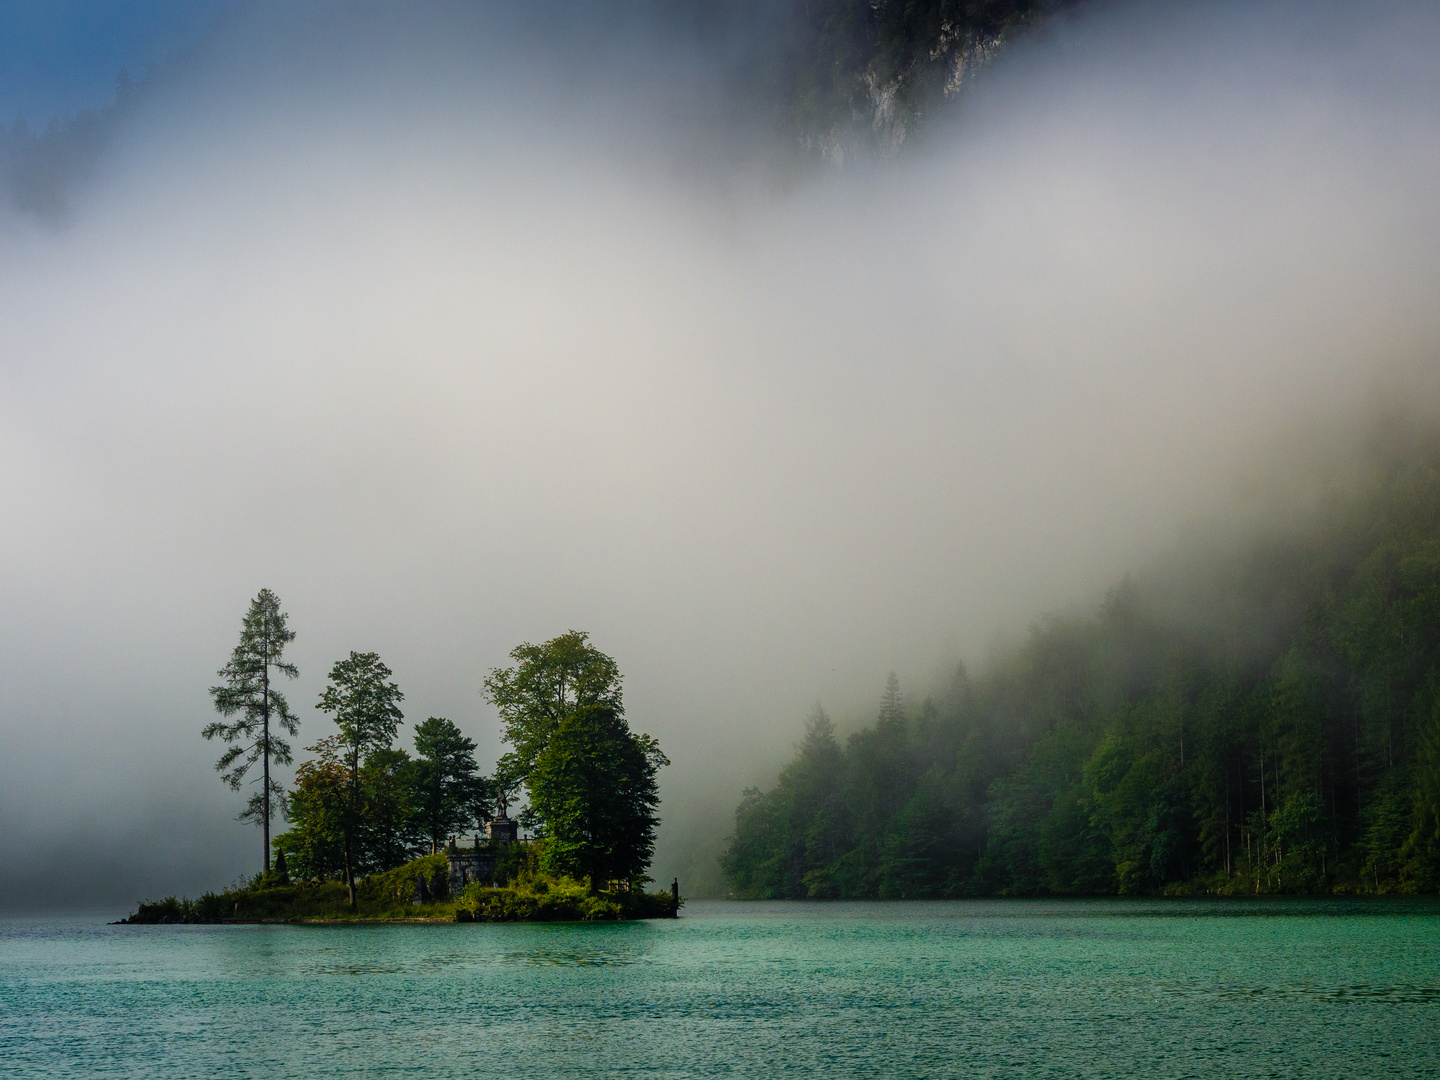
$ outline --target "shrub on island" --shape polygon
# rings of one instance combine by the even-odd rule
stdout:
[[[676,917],[683,900],[677,902],[670,892],[646,892],[640,887],[592,891],[587,883],[570,878],[537,874],[501,887],[468,886],[455,906],[455,921],[500,922],[594,921],[613,921]]]

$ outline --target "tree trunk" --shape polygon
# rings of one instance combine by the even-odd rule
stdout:
[[[1354,726],[1355,748],[1356,801],[1356,815],[1358,820],[1361,808],[1361,789],[1362,785],[1361,768],[1361,737],[1359,716],[1356,712]]]
[[[345,872],[348,889],[349,907],[353,912],[357,906],[352,851],[352,834],[354,822],[358,819],[360,811],[359,802],[359,790],[358,759],[359,749],[357,744],[352,750],[351,764],[352,796],[349,812],[351,823],[345,828],[344,851]]]
[[[356,907],[355,885],[351,852],[350,830],[346,829],[343,848],[345,877],[348,889],[348,901],[350,909],[354,911]]]
[[[262,833],[264,871],[267,876],[271,870],[270,831],[270,808],[269,733],[268,729],[270,706],[268,687],[268,626],[267,636],[262,647],[262,757],[263,766],[262,787]]]
[[[1230,791],[1228,765],[1227,761],[1225,768],[1225,797],[1226,805],[1225,810],[1226,814],[1225,833],[1225,849],[1226,871],[1227,877],[1231,872],[1231,858],[1230,847],[1231,841],[1230,804]]]

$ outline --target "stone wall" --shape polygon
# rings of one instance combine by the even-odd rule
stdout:
[[[450,894],[458,897],[468,884],[476,882],[486,886],[492,885],[494,879],[495,857],[493,850],[476,846],[463,848],[452,844],[447,851],[448,865],[448,883]]]

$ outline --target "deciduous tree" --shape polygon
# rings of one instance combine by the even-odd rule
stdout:
[[[343,816],[342,855],[351,908],[355,907],[355,884],[362,819],[361,763],[374,752],[388,749],[403,718],[399,705],[404,695],[390,678],[392,673],[375,652],[359,653],[352,651],[347,659],[335,662],[317,708],[331,715],[340,731],[338,737],[344,748],[350,790],[347,809]]]
[[[484,695],[499,711],[503,725],[502,738],[514,748],[502,758],[497,769],[497,782],[507,788],[526,781],[547,744],[564,719],[580,708],[603,707],[623,716],[621,676],[614,660],[588,644],[588,634],[573,630],[540,645],[522,643],[509,654],[516,663],[513,668],[493,669],[484,681]]]
[[[530,814],[546,834],[545,863],[547,871],[589,878],[594,889],[612,880],[636,881],[642,877],[653,852],[658,796],[656,772],[668,762],[651,736],[632,734],[624,718],[620,672],[614,660],[589,644],[587,634],[573,630],[540,645],[522,644],[511,652],[515,667],[492,670],[484,685],[486,696],[502,715],[503,737],[513,748],[498,764],[496,782],[502,791],[523,782],[530,792]]]
[[[605,705],[576,708],[560,722],[538,759],[529,779],[532,807],[543,822],[546,839],[541,861],[547,872],[587,878],[593,890],[617,880],[639,885],[652,858],[659,800],[656,773],[668,760],[651,737],[632,733],[620,713]]]

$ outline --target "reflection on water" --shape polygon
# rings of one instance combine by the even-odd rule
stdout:
[[[537,948],[489,953],[455,953],[421,957],[408,964],[392,962],[378,963],[359,962],[315,963],[305,969],[308,973],[318,975],[385,975],[430,973],[450,968],[488,964],[530,964],[546,966],[613,967],[635,965],[643,960],[640,955],[602,949],[541,947]]]
[[[1212,985],[1174,985],[1167,988],[1179,992],[1241,998],[1290,997],[1343,1002],[1347,1001],[1358,1002],[1380,1000],[1390,1003],[1425,1005],[1440,1005],[1440,986],[1392,985],[1339,985],[1299,984],[1278,986]]]
[[[1439,1076],[1440,914],[1435,904],[1108,902],[692,905],[681,920],[639,924],[301,927],[105,927],[94,921],[0,920],[0,1077],[188,1076],[756,1076],[1058,1076]]]
[[[632,965],[639,962],[639,957],[611,951],[588,949],[543,949],[502,954],[498,959],[508,962],[518,962],[545,965],[595,967]]]

